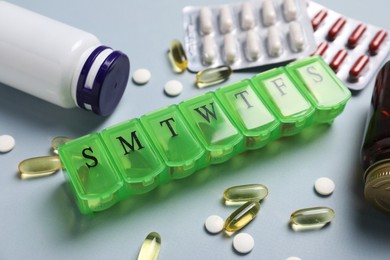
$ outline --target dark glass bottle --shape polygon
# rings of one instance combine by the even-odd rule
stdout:
[[[365,169],[364,178],[365,183],[364,194],[366,199],[375,206],[390,213],[390,60],[381,69],[378,74],[376,80],[372,96],[370,112],[367,119],[367,123],[365,135],[361,152],[361,158],[364,171]]]

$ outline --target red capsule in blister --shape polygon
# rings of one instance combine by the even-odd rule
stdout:
[[[380,47],[384,41],[387,36],[387,32],[383,30],[379,30],[372,40],[369,45],[369,53],[372,55],[376,55],[378,52]]]
[[[328,32],[327,39],[330,41],[334,41],[343,28],[346,23],[346,19],[342,17],[340,17],[332,26]]]
[[[332,60],[329,65],[333,70],[333,71],[337,72],[347,56],[348,52],[344,49],[340,50],[339,50]]]
[[[312,24],[313,30],[316,31],[320,25],[324,20],[326,17],[328,13],[325,9],[323,9],[319,11],[313,18],[311,22]]]
[[[367,26],[363,24],[359,24],[354,30],[349,37],[348,40],[347,46],[352,49],[356,47],[359,41],[362,37],[367,28]]]
[[[327,42],[323,42],[319,44],[316,50],[312,55],[312,56],[319,55],[323,57],[324,57],[324,55],[326,51],[328,48],[328,44]]]
[[[369,57],[365,55],[363,55],[359,57],[351,68],[349,72],[349,76],[348,80],[351,82],[357,82],[359,79],[364,73],[367,70],[369,62]]]

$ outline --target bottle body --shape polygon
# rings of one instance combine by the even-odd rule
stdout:
[[[100,47],[101,51],[90,64],[87,70],[96,77],[105,61],[108,52],[116,52],[107,47],[103,48],[97,37],[89,33],[6,2],[0,0],[0,82],[65,108],[80,107],[89,109],[80,104],[82,100],[77,100],[77,89],[83,69],[85,74],[85,66],[88,59],[95,50]],[[127,83],[129,65],[124,64],[120,69],[127,75],[122,75],[122,81],[126,81],[122,93]],[[127,57],[119,57],[128,60]],[[115,65],[115,61],[110,64]]]
[[[390,60],[382,68],[378,73],[372,95],[370,111],[367,119],[367,123],[361,153],[361,158],[364,174],[365,187],[364,191],[366,199],[373,204],[383,210],[390,212],[390,191],[388,191],[390,187]]]

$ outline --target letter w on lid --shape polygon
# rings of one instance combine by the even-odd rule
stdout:
[[[243,137],[227,116],[220,103],[213,93],[208,93],[192,99],[191,99],[180,104],[179,107],[193,131],[207,150],[211,152],[212,156],[215,155],[215,160],[224,160],[233,155],[237,144],[241,144]]]

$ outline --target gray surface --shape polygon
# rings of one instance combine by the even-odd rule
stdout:
[[[200,90],[193,87],[194,75],[186,72],[178,76],[172,72],[166,57],[166,51],[171,39],[182,37],[181,9],[186,6],[224,3],[228,0],[136,1],[70,1],[16,0],[12,2],[93,33],[104,43],[128,53],[133,69],[145,67],[152,71],[152,80],[145,86],[139,87],[130,82],[121,103],[115,113],[107,119],[77,109],[65,110],[0,84],[0,134],[12,134],[18,143],[12,152],[0,155],[0,259],[136,259],[141,243],[149,232],[156,231],[162,235],[162,246],[159,259],[284,259],[293,255],[306,259],[389,259],[390,218],[368,206],[363,200],[359,151],[373,84],[351,99],[344,112],[331,127],[321,127],[298,136],[273,143],[263,149],[241,155],[222,165],[210,167],[181,181],[173,182],[142,197],[137,201],[125,201],[91,219],[80,215],[64,189],[62,173],[46,178],[22,181],[17,176],[17,165],[22,159],[48,154],[50,141],[55,136],[62,135],[75,137],[80,136],[189,98],[212,89]],[[243,230],[255,238],[255,249],[246,256],[236,254],[232,248],[232,238],[207,234],[203,227],[204,219],[213,213],[226,218],[233,209],[221,205],[222,191],[231,185],[261,182],[269,187],[270,193],[256,219]],[[383,27],[388,26],[390,5],[387,0],[358,1],[321,1],[319,2],[342,13]],[[335,208],[336,216],[331,225],[321,230],[306,232],[292,232],[288,225],[290,213],[298,208],[325,205]],[[313,190],[314,180],[322,176],[328,176],[336,182],[336,191],[332,196],[325,198],[317,196]],[[179,79],[186,86],[182,94],[174,99],[163,95],[163,84],[170,79]],[[228,83],[251,77],[254,72],[234,73]]]

